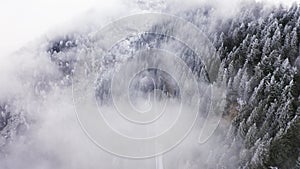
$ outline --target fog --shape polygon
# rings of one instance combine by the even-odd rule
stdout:
[[[86,35],[90,36],[90,32],[106,25],[116,19],[126,16],[143,12],[169,12],[175,14],[207,3],[203,1],[189,1],[184,4],[178,0],[173,1],[169,0],[165,1],[159,0],[134,2],[130,0],[123,1],[119,0],[106,1],[66,0],[58,1],[48,0],[43,2],[38,0],[20,1],[4,1],[0,7],[0,15],[1,25],[0,34],[1,38],[0,51],[1,60],[0,65],[0,103],[9,103],[11,112],[23,118],[22,124],[25,129],[20,133],[18,127],[10,129],[16,130],[11,139],[0,148],[0,168],[9,169],[22,168],[26,169],[55,168],[63,169],[102,168],[160,168],[202,168],[213,162],[209,161],[210,150],[217,145],[218,136],[213,136],[204,144],[199,144],[199,133],[212,134],[201,130],[205,121],[202,116],[197,118],[197,122],[192,131],[183,142],[167,153],[148,159],[130,159],[116,156],[114,152],[105,151],[95,144],[87,135],[78,120],[78,115],[75,110],[72,87],[65,85],[64,77],[48,56],[47,49],[50,41],[67,34]],[[145,137],[157,132],[156,128],[146,133],[142,130],[131,130],[134,126],[126,126],[128,123],[120,123],[117,118],[108,114],[118,115],[113,106],[107,106],[102,109],[115,128],[134,137],[141,136]],[[216,17],[232,17],[239,10],[240,0],[221,1],[215,0],[209,2],[215,9]],[[172,113],[180,109],[182,114],[188,114],[194,109],[192,100],[182,99],[183,107],[182,108],[175,98],[175,103],[166,106],[166,117],[161,120],[164,125],[171,124]],[[292,1],[283,0],[273,1],[269,0],[267,4],[280,4],[291,5]],[[160,109],[164,103],[164,99],[168,101],[173,100],[167,97],[159,101],[156,105]],[[228,122],[221,120],[221,129],[228,130]],[[172,67],[170,60],[162,61],[162,67],[167,66]],[[133,105],[119,101],[125,110]],[[193,82],[186,80],[185,84],[188,89],[192,88]],[[182,93],[182,98],[189,97],[193,98],[199,96]],[[193,117],[186,117],[190,120],[183,121],[183,125],[189,123]],[[119,83],[120,92],[127,85]],[[141,103],[147,103],[147,99],[140,98]],[[216,123],[212,116],[208,123]],[[79,48],[73,52],[85,52]],[[174,74],[183,73],[178,69]],[[77,80],[85,80],[80,75]],[[119,140],[110,140],[117,144]],[[150,114],[158,113],[152,110]],[[145,104],[140,105],[143,109]],[[119,95],[121,99],[126,100]]]
[[[122,1],[112,0],[114,1],[94,0],[43,0],[45,1],[31,0],[23,1],[17,0],[1,1],[0,12],[1,28],[0,33],[1,39],[0,46],[0,56],[3,56],[15,51],[23,46],[27,43],[47,34],[51,30],[55,29],[59,25],[66,26],[65,22],[76,19],[92,9],[98,10],[97,11],[102,14],[114,12],[119,12],[118,7],[125,3],[134,6],[131,0]],[[231,11],[237,7],[235,4],[242,0],[225,1],[213,0],[208,3],[215,3],[217,7],[223,8],[226,12]],[[180,4],[179,6],[185,5],[190,6],[205,2],[205,0],[194,0],[184,3],[178,3],[180,0],[169,0],[166,2]],[[258,0],[256,1],[266,2],[270,4],[278,4],[282,3],[286,5],[291,5],[295,0]],[[154,3],[157,1],[149,1]]]

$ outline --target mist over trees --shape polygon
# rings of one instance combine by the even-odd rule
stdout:
[[[224,154],[215,157],[219,164],[211,168],[230,168],[238,166],[241,168],[268,168],[272,167],[285,168],[299,168],[300,142],[300,103],[299,99],[300,89],[300,78],[299,65],[295,60],[299,59],[300,29],[300,5],[294,4],[291,8],[287,9],[281,6],[270,10],[265,10],[261,4],[255,4],[255,5],[244,7],[238,15],[225,21],[221,21],[217,29],[218,33],[214,34],[214,43],[217,48],[222,60],[223,72],[227,84],[229,100],[226,113],[231,114],[233,104],[238,113],[232,120],[232,126],[227,134],[227,138],[224,142]],[[240,141],[243,144],[235,144]]]
[[[300,169],[300,28],[300,5],[296,4],[288,8],[282,6],[274,7],[267,7],[263,4],[254,2],[243,5],[234,16],[223,18],[215,15],[215,10],[210,5],[181,12],[175,14],[194,24],[203,30],[212,42],[220,57],[221,61],[218,79],[227,87],[227,104],[222,117],[227,122],[228,128],[218,128],[218,135],[214,137],[217,144],[209,151],[209,160],[201,161],[201,166],[211,169],[221,168],[230,169],[267,169],[271,168],[288,169]],[[95,49],[89,36],[74,33],[70,36],[61,37],[47,42],[46,47],[37,48],[45,50],[35,55],[44,57],[56,69],[54,73],[42,72],[34,74],[29,85],[36,97],[42,100],[45,95],[58,88],[70,88],[76,62],[75,56],[80,52],[84,53]],[[196,75],[202,77],[205,81],[209,81],[203,68],[201,61],[196,57],[195,53],[184,44],[180,44],[171,38],[160,35],[142,34],[136,37],[131,37],[117,45],[106,59],[106,67],[113,65],[117,57],[126,57],[130,58],[132,53],[139,49],[156,48],[168,43],[172,47],[178,47],[174,50],[179,53],[183,59]],[[18,108],[18,104],[11,100],[18,100],[16,95],[10,100],[0,99],[0,158],[9,151],[4,148],[7,144],[13,145],[13,140],[26,131],[30,129],[30,120],[26,120],[23,108]],[[97,97],[105,101],[109,100],[109,80],[103,81],[97,83]],[[170,32],[167,25],[153,25],[153,29],[165,29]],[[161,83],[160,89],[167,91],[165,83]],[[174,96],[178,95],[176,90]]]

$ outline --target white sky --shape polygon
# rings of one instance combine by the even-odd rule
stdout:
[[[111,0],[100,0],[101,2],[94,0],[0,0],[0,57],[16,50],[24,45],[28,42],[35,39],[43,34],[52,28],[53,29],[56,25],[60,25],[92,7],[96,4],[100,4]],[[295,0],[257,0],[260,1],[268,1],[274,3],[283,2],[289,4]]]
[[[59,25],[66,21],[71,20],[75,16],[91,8],[94,0],[0,0],[0,55],[6,54],[13,51],[22,46],[28,42],[40,36],[56,25]]]

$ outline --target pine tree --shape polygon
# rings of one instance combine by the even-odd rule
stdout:
[[[291,37],[290,47],[291,46],[290,50],[288,54],[289,61],[292,63],[294,63],[297,57],[298,57],[299,45],[297,32],[297,28],[294,28],[291,34],[292,39]]]
[[[245,139],[245,147],[248,149],[252,147],[257,139],[257,137],[256,137],[258,129],[257,128],[256,123],[254,123],[250,128],[247,133]]]

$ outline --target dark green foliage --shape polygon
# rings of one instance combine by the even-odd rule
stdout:
[[[272,9],[271,11],[264,11],[259,4],[241,12],[238,16],[223,23],[217,37],[219,37],[216,44],[222,59],[222,63],[228,71],[227,80],[229,93],[237,93],[234,95],[230,95],[229,104],[238,104],[239,113],[231,123],[236,130],[231,129],[233,140],[240,140],[245,144],[237,146],[231,145],[227,151],[231,152],[231,149],[241,152],[235,159],[239,161],[238,165],[243,168],[257,169],[274,167],[283,168],[292,168],[299,164],[300,144],[300,127],[299,106],[300,82],[299,67],[295,66],[295,62],[299,56],[300,14],[300,5],[294,4],[289,10],[282,7]],[[257,11],[261,15],[252,15]],[[222,159],[227,159],[223,155]]]

